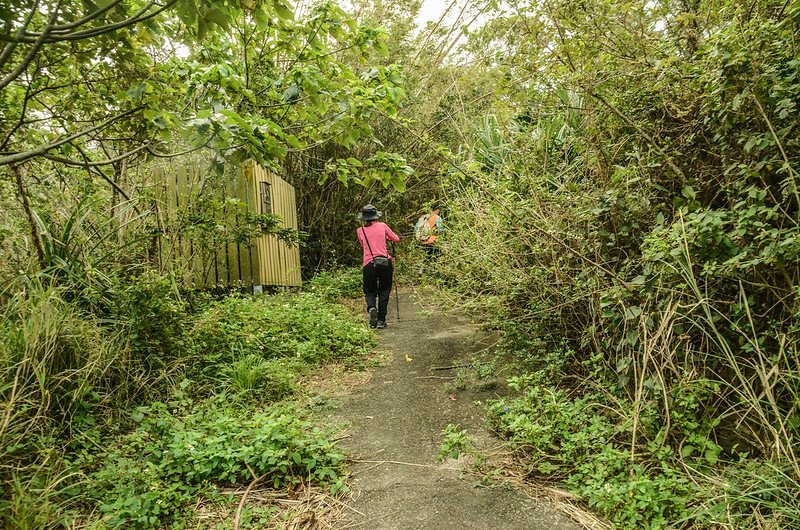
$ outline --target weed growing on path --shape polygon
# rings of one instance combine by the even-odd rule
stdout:
[[[458,425],[448,424],[442,432],[443,439],[438,456],[439,461],[443,461],[449,458],[456,459],[461,455],[465,454],[471,451],[474,445],[473,439],[467,434],[467,430],[460,430]]]

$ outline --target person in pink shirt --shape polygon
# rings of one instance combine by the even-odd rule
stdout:
[[[363,286],[369,318],[370,327],[381,329],[386,328],[386,318],[392,286],[394,265],[393,258],[388,252],[387,241],[399,242],[400,238],[384,223],[377,221],[383,214],[374,206],[369,204],[364,207],[358,217],[365,224],[357,230],[357,235],[363,250]]]

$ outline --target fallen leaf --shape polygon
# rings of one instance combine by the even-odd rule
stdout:
[[[405,354],[405,359],[407,362],[411,362],[414,360],[407,354]]]

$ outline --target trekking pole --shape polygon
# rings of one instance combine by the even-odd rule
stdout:
[[[394,276],[393,280],[395,293],[396,307],[396,318],[399,322],[400,318],[400,311],[398,290],[397,281],[397,256],[396,247],[394,242],[392,242],[392,251],[395,256],[395,266],[393,270],[393,276]]]

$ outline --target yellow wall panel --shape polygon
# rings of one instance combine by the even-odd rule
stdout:
[[[291,246],[271,235],[255,237],[250,245],[232,243],[220,245],[216,248],[205,248],[191,231],[181,231],[180,227],[191,212],[192,203],[204,189],[205,164],[194,162],[167,168],[158,168],[153,171],[155,190],[155,213],[162,231],[158,243],[159,263],[163,270],[171,269],[181,276],[186,284],[209,288],[220,286],[251,289],[255,286],[299,286],[301,282],[300,258],[298,246]],[[297,229],[296,195],[293,187],[273,173],[250,160],[233,172],[219,192],[218,199],[237,198],[243,204],[235,213],[236,219],[242,219],[246,212],[261,214],[261,182],[269,183],[272,212],[282,218],[284,227]],[[229,213],[234,206],[225,204],[224,208]]]

